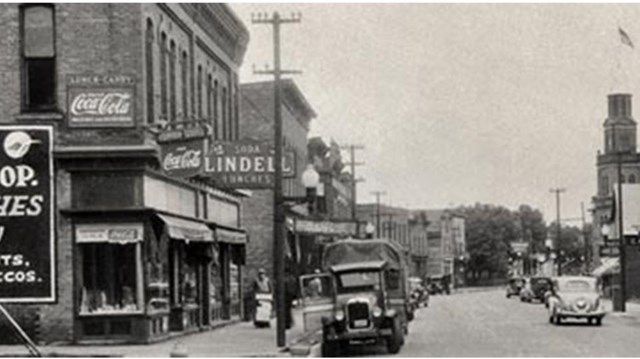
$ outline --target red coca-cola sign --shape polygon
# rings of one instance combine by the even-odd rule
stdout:
[[[135,113],[134,109],[135,99],[135,80],[132,76],[116,75],[73,75],[68,77],[68,122],[70,127],[131,127],[135,125]]]
[[[171,176],[180,177],[191,177],[200,174],[203,166],[204,150],[204,139],[194,139],[191,140],[167,143],[162,145],[161,165],[165,173]]]

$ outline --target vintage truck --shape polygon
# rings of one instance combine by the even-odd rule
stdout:
[[[327,245],[323,253],[322,266],[323,272],[301,277],[302,298],[304,306],[303,311],[306,330],[310,330],[314,323],[321,325],[323,335],[322,356],[338,356],[351,345],[363,345],[384,342],[389,353],[398,353],[404,342],[404,336],[408,331],[408,319],[412,316],[406,266],[400,247],[386,239],[346,239]]]

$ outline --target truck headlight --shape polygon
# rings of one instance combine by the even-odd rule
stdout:
[[[343,321],[345,319],[345,315],[344,311],[340,310],[339,310],[335,312],[334,316],[335,320],[339,321]]]
[[[372,311],[372,315],[377,318],[381,316],[382,314],[382,309],[380,307],[376,306],[375,305]]]

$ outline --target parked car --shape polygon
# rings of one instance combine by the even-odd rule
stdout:
[[[541,303],[545,303],[545,296],[550,289],[552,284],[550,277],[531,277],[526,280],[525,286],[521,289],[520,296],[521,301],[529,302],[533,302],[535,299]]]
[[[509,279],[506,289],[506,297],[509,298],[512,296],[519,296],[520,292],[523,287],[525,282],[524,278],[520,277],[513,277]]]
[[[328,245],[323,252],[323,269],[327,274],[316,274],[328,278],[332,290],[324,292],[330,294],[327,301],[319,302],[319,306],[306,306],[303,310],[303,317],[306,323],[313,318],[321,318],[322,332],[322,356],[339,356],[351,345],[369,345],[374,342],[384,342],[389,353],[398,353],[404,343],[404,336],[408,331],[408,322],[413,313],[409,299],[409,288],[406,272],[406,265],[402,249],[390,241],[382,239],[364,240],[342,240]],[[313,282],[312,278],[300,278],[308,283]]]
[[[589,324],[601,325],[605,312],[602,302],[597,278],[581,276],[556,277],[552,282],[551,294],[548,300],[548,308],[549,322],[557,325],[561,324],[563,319],[568,318],[586,319]]]
[[[450,281],[448,276],[444,275],[438,276],[431,276],[426,279],[428,283],[427,288],[430,294],[445,294],[450,295]]]
[[[422,279],[418,277],[409,277],[409,285],[411,298],[411,302],[415,310],[416,309],[422,306],[428,306],[429,302],[429,293],[425,287],[423,286]]]

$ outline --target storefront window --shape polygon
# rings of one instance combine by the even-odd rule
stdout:
[[[115,244],[117,243],[82,243],[81,247],[82,255],[82,287],[80,313],[85,314],[101,313],[99,314],[141,312],[141,297],[139,288],[141,284],[138,278],[140,271],[140,262],[139,258],[140,252],[139,243]]]

